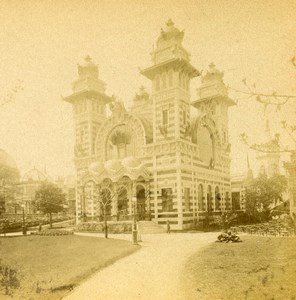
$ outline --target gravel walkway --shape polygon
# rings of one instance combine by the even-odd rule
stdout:
[[[97,300],[103,299],[108,300],[121,300],[140,299],[146,300],[150,299],[175,300],[185,300],[180,283],[181,269],[186,260],[200,248],[209,244],[216,240],[217,233],[173,233],[169,235],[165,234],[143,235],[142,238],[141,249],[135,253],[116,262],[112,265],[96,273],[89,279],[85,281],[71,292],[64,300],[81,300],[85,299],[90,300],[94,299]],[[110,235],[109,238],[116,238],[131,239],[131,236],[119,235]]]

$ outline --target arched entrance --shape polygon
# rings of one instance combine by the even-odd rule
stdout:
[[[120,220],[126,220],[128,215],[128,197],[127,188],[123,186],[122,186],[117,189],[118,198],[117,205],[118,210],[117,211],[118,216],[117,219]]]
[[[100,210],[104,219],[110,220],[111,218],[111,214],[112,200],[111,191],[107,188],[103,188],[100,193],[100,200],[99,205],[100,203]]]
[[[137,205],[137,211],[138,219],[141,220],[145,220],[146,210],[146,204],[145,189],[142,185],[138,185],[136,189]]]

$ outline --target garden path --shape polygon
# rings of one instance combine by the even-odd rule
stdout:
[[[180,283],[182,274],[181,269],[187,259],[202,247],[208,245],[216,240],[217,233],[172,233],[170,234],[148,234],[142,236],[141,249],[133,254],[118,261],[106,268],[96,273],[72,291],[64,300],[81,300],[85,299],[90,300],[94,299],[98,300],[102,299],[115,300],[121,299],[126,300],[135,299],[148,300],[152,299],[173,300],[185,300]],[[110,238],[119,238],[131,240],[131,235],[109,235]]]

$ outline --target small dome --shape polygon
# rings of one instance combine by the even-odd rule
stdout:
[[[87,55],[84,60],[84,62],[80,65],[78,65],[78,73],[81,78],[92,77],[98,78],[99,74],[98,67],[92,60],[92,58],[88,55]]]
[[[179,29],[174,26],[174,22],[170,19],[166,22],[166,26],[164,30],[162,28],[161,30],[161,34],[158,40],[158,41],[165,40],[169,40],[173,38],[175,38],[182,41],[184,36],[184,31],[180,31]]]
[[[103,163],[98,161],[99,162],[95,162],[90,165],[88,169],[91,174],[94,175],[100,175],[104,170],[104,165]]]
[[[43,173],[37,169],[35,168],[34,168],[25,173],[25,174],[22,179],[22,181],[26,182],[30,181],[32,182],[36,182],[49,181],[50,179],[48,175]]]
[[[131,156],[132,157],[127,157],[122,160],[122,165],[126,168],[137,168],[141,166],[141,162],[140,160],[136,158]]]
[[[105,168],[107,172],[113,172],[111,173],[118,172],[122,167],[122,165],[120,161],[118,160],[110,160],[105,163]]]
[[[223,82],[223,79],[224,73],[217,69],[214,63],[211,63],[209,66],[209,67],[206,74],[203,76],[202,77],[202,82],[214,81],[218,81]]]

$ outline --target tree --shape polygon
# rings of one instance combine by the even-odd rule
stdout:
[[[245,201],[246,213],[253,219],[262,221],[268,219],[270,212],[271,206],[274,202],[279,200],[282,201],[282,196],[285,191],[287,187],[287,180],[285,176],[281,175],[275,175],[269,178],[265,175],[261,175],[256,178],[252,180],[246,188],[246,197],[245,195],[246,203]]]
[[[116,199],[122,195],[126,189],[123,184],[115,187],[111,181],[106,181],[100,184],[95,183],[95,182],[91,180],[82,185],[82,201],[84,202],[87,200],[93,201],[95,210],[98,216],[103,216],[105,238],[108,238],[108,229],[107,218],[111,213],[112,205],[118,205]],[[85,202],[82,206],[83,209],[82,214],[83,221],[86,221],[85,206]],[[126,197],[126,206],[129,200]],[[118,211],[117,213],[117,221],[118,219]]]
[[[35,196],[35,204],[37,208],[37,210],[39,210],[46,214],[49,214],[50,226],[51,229],[52,227],[52,215],[53,213],[57,213],[63,211],[66,206],[65,205],[66,198],[65,195],[60,188],[51,183],[44,183],[36,193]]]
[[[5,195],[2,193],[0,193],[0,217],[1,215],[1,214],[5,213]]]

